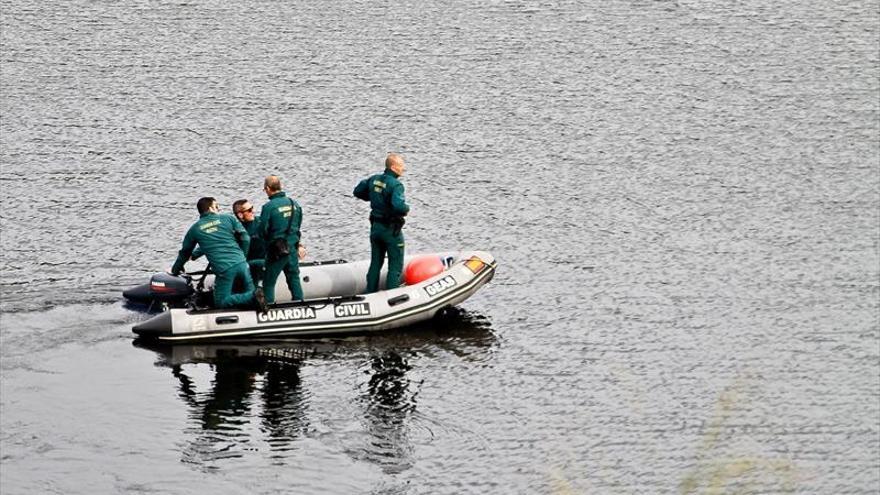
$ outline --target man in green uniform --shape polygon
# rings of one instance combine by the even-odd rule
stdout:
[[[370,202],[371,209],[370,220],[371,263],[367,275],[367,293],[378,292],[380,271],[384,263],[386,252],[388,257],[388,270],[386,284],[387,290],[400,286],[400,282],[404,256],[404,237],[401,231],[410,208],[405,202],[404,186],[399,180],[406,168],[403,157],[397,154],[390,153],[386,159],[384,172],[362,180],[355,188],[353,193],[355,197]]]
[[[260,285],[263,279],[265,263],[265,244],[261,236],[260,227],[260,218],[256,216],[252,203],[246,199],[240,199],[233,203],[232,208],[235,215],[247,232],[250,237],[250,244],[246,257],[255,284]]]
[[[244,254],[249,249],[250,239],[240,222],[229,214],[219,214],[219,208],[215,199],[210,197],[204,197],[198,200],[197,207],[200,217],[188,230],[183,240],[182,247],[171,270],[172,274],[177,275],[182,272],[186,261],[190,259],[197,244],[206,256],[215,274],[214,291],[214,301],[217,308],[256,304],[262,310],[266,310],[262,289],[255,289]],[[232,285],[239,279],[245,288],[244,292],[232,293]]]
[[[260,285],[263,279],[263,274],[265,262],[265,245],[263,241],[259,230],[260,224],[259,217],[256,216],[253,205],[247,199],[241,199],[234,202],[232,206],[232,210],[235,216],[241,223],[250,237],[250,242],[246,257],[252,276],[255,285]],[[204,254],[201,247],[196,247],[192,255],[191,260],[196,260]],[[238,283],[234,288],[240,288]]]
[[[266,177],[264,184],[264,190],[270,200],[261,208],[260,219],[260,231],[266,247],[266,257],[264,281],[264,290],[267,303],[273,303],[275,299],[275,285],[280,272],[284,272],[293,300],[304,300],[299,271],[299,259],[305,256],[305,251],[300,242],[300,230],[302,219],[302,209],[298,203],[283,192],[280,178],[274,175]],[[287,240],[288,254],[279,254],[276,248],[281,240]]]

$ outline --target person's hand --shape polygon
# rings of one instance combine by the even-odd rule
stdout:
[[[306,255],[308,254],[306,249],[303,245],[299,245],[297,248],[298,259],[301,260],[305,259]]]

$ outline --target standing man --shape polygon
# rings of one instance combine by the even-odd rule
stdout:
[[[235,215],[247,232],[250,237],[250,243],[248,251],[246,254],[247,262],[250,268],[252,277],[256,285],[260,285],[263,279],[266,252],[264,243],[260,229],[260,218],[256,216],[253,204],[246,199],[240,199],[233,203],[232,208]]]
[[[404,256],[404,237],[401,231],[410,208],[405,202],[404,186],[399,180],[406,169],[403,157],[397,154],[389,153],[385,161],[385,169],[383,173],[377,174],[361,181],[355,188],[353,193],[355,197],[370,202],[371,210],[370,216],[371,228],[370,232],[371,254],[371,261],[367,276],[367,293],[379,291],[379,277],[386,253],[388,257],[387,290],[400,286],[400,282]]]
[[[275,303],[275,285],[280,272],[284,272],[293,300],[304,300],[299,271],[299,259],[305,257],[305,249],[300,243],[300,230],[302,219],[302,209],[296,201],[288,197],[282,190],[282,185],[279,177],[271,175],[265,178],[264,190],[269,200],[262,208],[260,215],[260,231],[266,247],[266,255],[264,289],[267,303]]]
[[[213,197],[203,197],[197,201],[197,207],[200,217],[188,230],[183,240],[182,247],[171,270],[172,275],[178,275],[192,255],[197,244],[206,256],[215,274],[214,293],[214,300],[216,308],[224,308],[255,303],[260,310],[265,311],[265,302],[262,290],[255,287],[244,254],[249,249],[250,239],[246,231],[237,219],[227,214],[219,215],[219,206]],[[244,292],[232,293],[233,284],[238,280],[243,284]]]

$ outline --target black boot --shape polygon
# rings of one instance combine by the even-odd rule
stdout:
[[[268,313],[268,307],[262,287],[257,287],[254,292],[254,296],[256,307],[260,312],[264,313]]]

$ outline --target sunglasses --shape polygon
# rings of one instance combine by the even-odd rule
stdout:
[[[250,208],[244,209],[239,210],[238,213],[249,213],[253,212],[254,208],[252,205]]]

